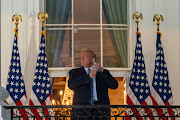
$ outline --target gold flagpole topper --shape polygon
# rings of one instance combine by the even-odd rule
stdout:
[[[15,20],[16,29],[18,29],[18,27],[19,21],[18,23],[19,19],[22,23],[22,16],[17,14],[18,13],[15,13],[12,18],[12,23],[15,19],[16,21]]]
[[[136,18],[137,28],[137,32],[138,30],[139,17],[142,21],[143,18],[143,15],[140,13],[139,13],[136,11],[133,15],[133,19]]]
[[[161,15],[156,14],[155,16],[154,14],[153,21],[154,23],[156,19],[157,21],[157,29],[159,32],[159,28],[160,22],[158,21],[162,20],[163,22],[163,16]]]
[[[44,27],[45,18],[49,19],[48,18],[48,14],[41,11],[40,13],[39,11],[38,17],[38,21],[41,17],[42,27]]]

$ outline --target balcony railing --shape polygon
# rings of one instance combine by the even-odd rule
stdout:
[[[122,120],[126,119],[131,120],[131,119],[144,120],[149,119],[153,120],[156,119],[161,120],[159,119],[166,120],[173,120],[178,117],[180,117],[180,106],[150,106],[142,105],[144,106],[138,105],[96,105],[92,106],[88,105],[68,105],[70,106],[64,105],[59,105],[57,106],[4,106],[5,109],[9,109],[11,112],[11,120],[17,119],[20,120],[27,120],[31,118],[33,120],[37,119],[42,120],[71,120],[69,119],[76,120],[119,120],[117,119]],[[19,111],[21,111],[21,114],[19,114]]]

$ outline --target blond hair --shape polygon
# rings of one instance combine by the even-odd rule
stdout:
[[[96,59],[96,55],[94,51],[90,48],[83,48],[82,50],[81,48],[81,53],[84,52],[90,52],[92,57]]]

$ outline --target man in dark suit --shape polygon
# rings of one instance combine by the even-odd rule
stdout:
[[[95,61],[96,56],[94,52],[89,48],[86,48],[81,50],[81,65],[83,65],[79,68],[73,69],[69,71],[69,75],[70,77],[68,83],[69,88],[73,90],[74,92],[73,105],[90,105],[91,94],[91,90],[90,85],[91,81],[94,80],[95,77],[95,81],[93,81],[93,90],[94,88],[93,97],[94,105],[110,105],[110,103],[108,95],[108,88],[112,89],[116,89],[118,87],[118,83],[109,72],[109,71],[103,68],[98,64],[94,63]],[[88,69],[90,68],[91,69],[90,73],[88,73]]]

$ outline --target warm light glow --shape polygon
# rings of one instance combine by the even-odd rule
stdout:
[[[55,105],[55,100],[53,98],[52,102],[52,105]]]
[[[126,79],[125,76],[123,80],[124,86],[124,96],[123,94],[124,100],[124,105],[126,105]]]
[[[69,101],[68,102],[67,100],[66,105],[69,105]]]
[[[62,97],[63,92],[64,91],[60,90],[60,94]]]

